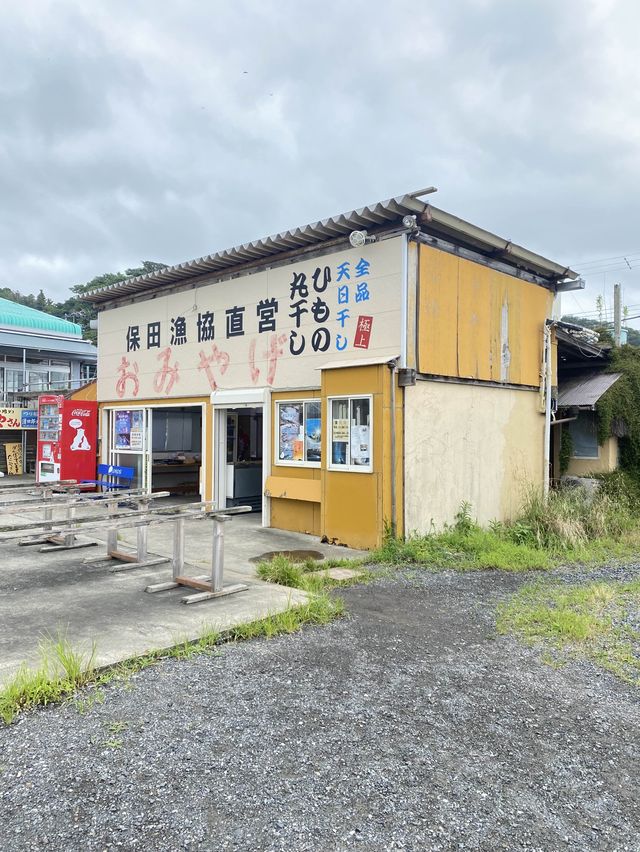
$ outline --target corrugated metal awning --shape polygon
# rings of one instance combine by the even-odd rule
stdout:
[[[403,216],[415,215],[421,230],[463,243],[555,282],[563,278],[578,279],[577,273],[526,249],[426,203],[419,198],[426,190],[402,195],[277,234],[144,275],[113,283],[82,296],[85,300],[97,303],[111,302],[176,284],[186,284],[192,279],[205,275],[224,275],[237,268],[248,268],[262,264],[268,259],[321,245],[337,239],[346,239],[353,230],[367,230],[371,232],[401,227]]]
[[[575,407],[582,408],[593,408],[597,402],[612,385],[621,377],[621,373],[606,373],[599,371],[581,375],[559,384],[557,408]]]

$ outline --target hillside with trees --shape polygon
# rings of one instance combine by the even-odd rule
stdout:
[[[46,296],[41,288],[37,295],[25,294],[7,287],[0,287],[0,297],[4,298],[29,307],[46,312],[81,325],[84,337],[95,342],[97,333],[89,327],[91,320],[96,318],[97,312],[94,305],[84,300],[83,296],[92,290],[130,278],[148,274],[166,268],[167,264],[150,261],[143,261],[140,267],[127,269],[123,272],[109,273],[94,277],[91,281],[81,284],[77,284],[70,287],[70,296],[62,302],[56,302]]]

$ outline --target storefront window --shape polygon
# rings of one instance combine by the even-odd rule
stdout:
[[[144,449],[144,412],[140,409],[131,409],[127,410],[115,410],[113,414],[114,434],[113,447],[115,451],[121,451],[135,453],[142,453]]]
[[[329,399],[331,427],[330,444],[331,454],[330,465],[332,469],[368,472],[372,471],[371,416],[371,397],[350,397],[352,398]]]
[[[277,403],[277,421],[278,427],[276,448],[278,463],[286,464],[319,465],[321,461],[321,404],[319,400],[289,401]]]

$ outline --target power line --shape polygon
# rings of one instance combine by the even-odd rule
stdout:
[[[570,266],[579,266],[583,268],[587,266],[596,265],[600,265],[607,262],[624,260],[626,258],[632,258],[640,254],[640,250],[627,252],[625,254],[592,260],[590,261],[580,261],[571,263]]]

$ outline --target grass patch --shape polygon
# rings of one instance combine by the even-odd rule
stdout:
[[[22,712],[31,708],[71,699],[78,713],[84,713],[106,700],[101,686],[114,681],[129,681],[131,676],[165,659],[188,659],[198,654],[218,652],[221,644],[293,633],[298,631],[308,624],[326,624],[344,614],[344,602],[338,598],[330,597],[323,588],[320,593],[311,595],[308,601],[299,605],[290,605],[285,610],[222,632],[206,626],[201,637],[195,641],[183,640],[171,648],[154,650],[144,655],[98,670],[94,666],[96,649],[94,645],[89,653],[84,653],[73,648],[64,633],[58,633],[56,637],[44,639],[40,645],[40,662],[35,669],[23,665],[9,682],[0,688],[0,718],[8,725]],[[104,744],[117,749],[121,744],[116,737]],[[87,687],[85,694],[78,694],[79,690]]]
[[[498,609],[497,629],[500,634],[511,634],[528,643],[537,643],[556,653],[555,661],[563,662],[572,658],[587,658],[627,682],[640,686],[640,632],[633,625],[637,625],[640,611],[640,579],[628,582],[608,581],[569,586],[561,584],[531,584],[526,586]],[[633,619],[627,618],[631,612]]]
[[[332,559],[321,561],[308,558],[301,562],[294,562],[288,557],[281,554],[274,556],[271,560],[259,563],[256,568],[258,576],[264,581],[302,590],[312,594],[321,594],[331,587],[342,586],[355,583],[365,582],[370,579],[371,575],[363,566],[365,561],[361,559]],[[352,578],[344,580],[336,580],[319,572],[337,567],[353,569],[359,571],[357,575]]]
[[[424,535],[411,535],[404,539],[387,537],[382,547],[371,553],[370,561],[388,564],[413,564],[427,567],[466,570],[494,569],[511,571],[544,570],[560,565],[579,564],[594,564],[613,558],[622,559],[635,555],[640,548],[640,521],[634,507],[638,505],[619,490],[615,492],[610,486],[591,496],[581,489],[569,489],[552,492],[546,500],[537,491],[530,489],[525,496],[522,512],[516,520],[508,523],[492,522],[488,529],[480,527],[473,518],[469,504],[463,503],[453,524],[442,531]]]
[[[24,663],[12,678],[0,691],[0,717],[6,724],[10,723],[21,710],[37,705],[46,705],[60,700],[79,687],[92,681],[95,674],[95,645],[87,652],[73,647],[65,631],[59,629],[55,636],[45,635],[39,643],[39,663],[36,669],[31,669]]]

